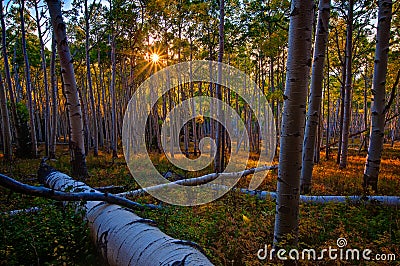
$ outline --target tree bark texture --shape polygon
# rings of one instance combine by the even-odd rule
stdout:
[[[60,61],[61,71],[64,83],[64,91],[66,99],[66,105],[68,106],[68,110],[70,137],[69,143],[70,147],[72,171],[73,176],[79,179],[83,179],[88,175],[86,163],[83,128],[81,105],[79,99],[78,91],[71,54],[69,49],[66,32],[66,24],[64,23],[61,11],[61,2],[58,0],[45,0],[48,6],[57,46],[57,49]]]
[[[350,127],[351,116],[352,88],[352,76],[353,78],[352,69],[352,57],[353,43],[352,39],[353,31],[353,10],[354,2],[353,0],[349,0],[349,6],[347,22],[346,52],[345,50],[346,55],[345,64],[346,71],[344,97],[343,106],[344,107],[343,118],[341,146],[340,160],[339,164],[340,168],[346,168],[347,164],[348,150],[348,146]]]
[[[311,61],[311,47],[312,25],[314,13],[314,1],[310,0],[293,0],[291,6],[289,33],[289,46],[288,51],[286,83],[284,96],[284,107],[282,118],[280,141],[279,169],[278,173],[276,213],[274,235],[274,245],[277,246],[282,240],[286,240],[286,244],[293,245],[297,245],[298,233],[299,197],[300,193],[300,178],[302,159],[302,145],[304,133],[306,106],[307,91],[309,81]]]
[[[312,171],[313,171],[314,162],[313,158],[316,140],[316,133],[320,118],[320,114],[322,94],[322,88],[324,68],[325,54],[327,43],[329,18],[330,14],[330,0],[320,0],[319,5],[317,31],[315,38],[315,45],[314,50],[312,71],[310,91],[309,101],[305,133],[303,146],[301,180],[301,189],[302,193],[309,193],[311,188]]]
[[[90,229],[93,238],[107,264],[112,265],[144,265],[148,266],[155,265],[212,265],[196,244],[189,241],[175,239],[165,234],[158,229],[152,220],[141,218],[128,209],[112,204],[96,201],[88,201],[82,207],[86,212],[86,216]],[[71,192],[78,191],[81,193],[96,192],[94,189],[81,182],[77,182],[69,176],[57,171],[47,171],[44,169],[40,175],[43,181],[51,188],[57,190],[64,190],[68,188]]]
[[[383,147],[385,122],[385,115],[387,108],[385,108],[385,89],[387,70],[390,35],[392,12],[392,0],[380,0],[379,3],[378,22],[375,57],[373,80],[372,88],[373,102],[371,109],[371,119],[370,138],[364,173],[364,188],[371,186],[373,190],[377,191],[378,177],[380,166]]]

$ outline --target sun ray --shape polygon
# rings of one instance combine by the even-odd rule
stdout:
[[[150,56],[151,61],[154,63],[158,63],[159,59],[160,61],[160,56],[156,53],[152,53]]]

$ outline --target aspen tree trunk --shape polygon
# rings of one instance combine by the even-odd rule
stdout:
[[[50,129],[51,131],[50,124],[50,101],[48,81],[47,70],[45,51],[45,46],[43,41],[43,37],[41,29],[40,17],[38,8],[38,4],[37,0],[32,1],[34,4],[38,34],[40,45],[40,51],[41,61],[43,72],[43,78],[45,97],[46,101],[45,106],[44,118],[45,126],[45,135],[44,133],[45,141],[45,146],[46,156],[50,156]]]
[[[385,120],[385,114],[388,108],[385,107],[385,89],[387,69],[390,35],[392,12],[392,0],[379,0],[378,25],[377,31],[374,69],[372,89],[373,100],[373,104],[371,108],[371,120],[370,137],[368,151],[364,173],[364,188],[371,186],[374,191],[377,191],[378,187],[378,177],[383,147]]]
[[[363,115],[364,125],[364,129],[367,129],[368,127],[368,112],[367,99],[368,95],[367,94],[367,90],[369,87],[369,79],[367,76],[367,68],[366,68],[364,80],[365,83],[363,97],[364,95],[363,104],[364,113]],[[367,150],[369,141],[369,137],[366,133],[363,138],[363,142],[364,146],[360,148],[364,148],[364,150]]]
[[[92,120],[93,132],[93,153],[96,158],[98,155],[98,132],[97,115],[95,107],[93,88],[90,64],[89,43],[89,37],[90,31],[89,18],[88,5],[87,0],[84,1],[85,9],[85,47],[86,61],[87,81],[90,103],[90,108]]]
[[[1,35],[2,52],[4,64],[5,76],[7,88],[10,96],[11,122],[13,122],[14,128],[14,130],[9,129],[14,132],[15,139],[17,150],[17,151],[21,149],[19,140],[20,134],[20,129],[19,122],[17,116],[15,104],[14,93],[13,93],[11,77],[8,59],[6,37],[6,28],[4,19],[3,6],[3,0],[0,0],[0,21],[2,30]]]
[[[46,0],[51,18],[51,21],[57,46],[58,53],[60,60],[61,71],[64,85],[64,91],[68,108],[68,112],[70,136],[69,142],[70,146],[72,174],[79,179],[83,179],[88,175],[86,163],[83,130],[82,113],[81,108],[72,60],[68,44],[66,33],[66,25],[63,20],[61,9],[61,4],[60,0]]]
[[[398,125],[398,121],[397,119],[393,119],[392,124],[391,147],[393,147],[396,139],[398,128],[397,130]],[[397,93],[396,96],[395,110],[395,114],[398,114],[399,112],[399,93]]]
[[[92,238],[97,245],[107,265],[144,265],[148,266],[157,265],[213,265],[200,250],[196,243],[188,241],[175,239],[165,234],[158,229],[152,220],[141,218],[128,209],[112,204],[96,201],[87,201],[84,205],[78,208],[85,210],[85,218],[88,222]],[[71,192],[77,191],[82,192],[98,192],[84,183],[79,182],[64,174],[53,169],[40,169],[39,176],[47,186],[56,190],[63,190],[67,188],[71,188]]]
[[[34,157],[38,156],[37,149],[36,128],[35,123],[35,117],[33,104],[32,97],[32,89],[30,69],[29,61],[27,52],[26,47],[25,26],[24,17],[24,4],[25,0],[21,0],[20,4],[20,8],[21,30],[21,35],[22,49],[24,60],[25,68],[26,88],[29,116],[30,120],[29,125],[30,125],[31,145],[31,155]]]
[[[208,133],[210,138],[214,138],[215,141],[215,130],[214,123],[215,122],[210,116],[209,123],[209,133]],[[213,90],[214,85],[211,81],[209,84],[209,89],[210,97],[214,97],[214,88]],[[215,110],[214,109],[216,108],[213,101],[211,101],[210,104],[210,114],[214,114]],[[209,154],[211,158],[212,157],[214,152],[214,147],[215,146],[211,145],[210,146]],[[209,65],[209,75],[211,78],[212,74],[212,64],[210,61]],[[211,50],[210,52],[210,59],[211,61]],[[214,166],[214,171],[215,169],[215,164]]]
[[[220,123],[216,122],[216,132],[215,130],[216,136],[215,138],[216,142],[216,152],[214,160],[214,170],[218,173],[223,171],[224,167],[224,158],[225,154],[224,149],[225,145],[224,136],[224,126]],[[220,0],[219,15],[219,43],[218,62],[222,63],[223,60],[224,48],[224,0]],[[216,85],[216,98],[222,102],[222,90],[221,86],[222,78],[222,65],[219,63],[217,77],[218,81]],[[222,107],[219,102],[216,107],[217,116],[222,123],[223,120],[223,112]]]
[[[342,151],[342,138],[344,115],[344,107],[345,89],[346,69],[345,61],[344,63],[341,59],[342,65],[342,79],[340,91],[340,96],[338,100],[338,108],[337,112],[340,118],[338,120],[339,125],[338,144],[337,158],[336,163],[339,164],[340,162],[341,155]],[[339,51],[338,54],[340,55]]]
[[[117,150],[117,134],[116,101],[115,89],[116,75],[116,68],[115,47],[115,41],[116,37],[113,33],[111,43],[111,62],[112,66],[111,77],[110,91],[111,97],[111,120],[112,124],[111,129],[111,147],[113,159],[118,157]]]
[[[330,13],[330,0],[320,0],[319,5],[317,31],[315,38],[315,43],[313,59],[310,93],[305,132],[302,155],[301,187],[301,194],[309,193],[311,189],[311,182],[314,163],[314,158],[313,160],[316,140],[316,133],[320,118],[320,110],[322,94],[322,86],[324,70],[325,53],[327,45],[329,19]]]
[[[3,79],[0,72],[0,106],[2,119],[3,133],[3,146],[4,156],[7,161],[11,161],[13,153],[12,152],[12,138],[10,126],[10,121],[8,112],[6,95],[3,82]]]
[[[14,45],[13,57],[12,62],[13,67],[14,75],[15,91],[16,103],[20,102],[22,98],[22,89],[19,78],[19,66],[17,62],[16,63],[17,55],[17,46],[19,43],[17,40]]]
[[[57,133],[58,113],[58,102],[57,98],[58,94],[58,90],[57,79],[55,71],[56,51],[56,43],[55,38],[53,32],[51,50],[50,73],[50,80],[52,95],[52,111],[50,136],[49,147],[49,158],[53,159],[55,158],[56,150]]]
[[[328,49],[328,47],[326,47],[327,65],[327,69],[326,73],[327,77],[327,90],[326,94],[327,100],[327,121],[326,126],[327,124],[326,131],[326,141],[325,156],[326,160],[329,160],[330,147],[328,146],[330,142],[331,129],[330,124],[331,124],[330,117],[331,111],[330,104],[330,74],[329,76],[330,63]]]
[[[348,146],[350,126],[351,117],[352,87],[352,52],[353,46],[352,42],[353,26],[353,12],[354,0],[349,0],[349,6],[347,24],[346,50],[346,58],[345,62],[346,72],[344,98],[343,105],[344,103],[343,122],[342,132],[341,147],[340,159],[339,166],[341,168],[346,168],[347,166]]]
[[[103,127],[104,129],[103,117],[102,113],[101,104],[100,105],[101,99],[102,99],[100,94],[102,81],[102,76],[101,59],[100,48],[98,48],[97,51],[97,62],[99,70],[99,74],[97,79],[98,81],[96,85],[97,94],[98,98],[97,113],[98,111],[98,118],[99,138],[99,143],[101,147],[104,147],[104,132]],[[96,69],[95,67],[94,70]]]
[[[279,169],[278,173],[277,192],[276,213],[274,233],[274,245],[279,246],[282,240],[289,245],[297,245],[298,239],[298,234],[300,183],[302,145],[304,133],[307,91],[309,80],[311,61],[311,47],[312,25],[314,13],[314,1],[310,0],[292,0],[291,7],[289,33],[289,39],[286,83],[284,97],[284,107],[282,118],[280,141]]]
[[[33,94],[32,101],[32,105],[34,112],[35,118],[36,138],[37,142],[39,141],[43,141],[43,134],[41,124],[41,104],[40,106],[38,102],[39,100],[37,99],[43,99],[43,97],[41,95],[40,90],[36,89],[32,90],[32,96]],[[36,79],[33,79],[32,85],[31,88],[37,88],[37,86],[35,86],[35,80],[38,80],[36,75]]]
[[[196,105],[194,97],[194,84],[192,72],[192,66],[190,63],[190,88],[191,105],[191,109],[193,116],[195,113],[195,109],[196,111],[195,105]],[[194,117],[192,120],[192,128],[193,140],[193,144],[194,156],[197,156],[197,145],[198,147],[197,140],[197,129],[196,120]],[[191,37],[190,38],[190,62],[193,60],[193,43]]]
[[[89,132],[89,123],[86,98],[86,95],[84,91],[85,84],[84,86],[84,81],[83,79],[80,87],[83,89],[79,90],[78,88],[79,101],[80,99],[82,115],[83,125],[84,138],[85,148],[85,155],[87,155],[89,150],[90,143]]]
[[[102,96],[103,122],[103,129],[105,134],[105,138],[106,150],[109,154],[109,151],[111,143],[110,139],[109,122],[109,113],[108,102],[106,98],[105,91],[105,81],[104,74],[100,66],[100,75],[101,79],[100,80]]]

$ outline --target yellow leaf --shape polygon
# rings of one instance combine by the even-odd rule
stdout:
[[[248,217],[243,214],[242,217],[243,215],[243,219],[244,223],[248,224],[248,223],[252,222],[251,221]]]

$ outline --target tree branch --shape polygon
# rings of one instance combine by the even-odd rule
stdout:
[[[213,173],[209,174],[199,177],[179,180],[172,182],[135,190],[121,193],[116,195],[123,197],[130,196],[139,196],[144,194],[149,191],[154,191],[172,186],[179,185],[193,186],[198,185],[204,184],[214,180],[221,176],[226,178],[231,177],[237,176],[242,177],[258,172],[270,170],[279,168],[275,165],[271,166],[264,166],[256,168],[247,169],[240,172],[228,173]]]
[[[400,68],[397,73],[397,76],[395,82],[392,87],[391,94],[388,102],[384,109],[384,113],[386,113],[389,109],[391,105],[393,102],[396,92],[396,88],[399,82],[400,76]]]
[[[73,193],[60,191],[51,189],[44,187],[40,187],[28,185],[15,180],[5,175],[0,174],[0,185],[11,190],[11,191],[28,195],[42,197],[52,199],[59,201],[104,201],[108,203],[118,205],[132,209],[137,209],[141,210],[147,207],[152,208],[151,206],[145,206],[122,197],[119,197],[113,194],[97,192],[93,189],[93,192],[77,192]]]

